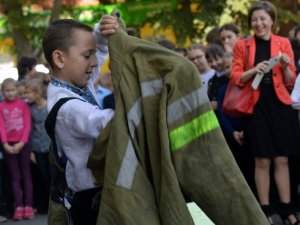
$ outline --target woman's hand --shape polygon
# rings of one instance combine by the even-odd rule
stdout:
[[[265,73],[266,69],[269,64],[269,61],[265,60],[266,61],[263,61],[257,64],[253,69],[253,71],[255,75],[257,74],[261,74]]]
[[[285,69],[289,66],[290,60],[289,56],[286,54],[282,54],[280,58],[280,62],[282,66],[283,69]]]
[[[114,33],[117,29],[118,29],[119,25],[117,21],[117,18],[113,16],[109,15],[105,15],[101,18],[100,25],[100,29],[99,27],[100,32],[103,36],[107,36]]]

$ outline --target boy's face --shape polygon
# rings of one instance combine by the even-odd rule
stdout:
[[[218,56],[212,57],[214,56],[210,56],[208,60],[207,60],[210,67],[216,71],[216,72],[220,72],[224,71],[224,61],[223,57],[221,57],[217,55]]]
[[[63,52],[62,61],[63,59],[63,66],[61,69],[61,77],[58,77],[80,88],[84,88],[86,86],[91,75],[94,67],[97,66],[96,55],[95,56],[96,50],[96,42],[94,37],[91,32],[83,30],[75,29],[73,32],[74,39],[73,42],[74,42],[72,46],[70,46],[68,52]]]

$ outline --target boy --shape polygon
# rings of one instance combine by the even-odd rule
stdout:
[[[48,100],[47,107],[49,112],[60,98],[73,97],[80,99],[73,99],[65,103],[58,112],[55,129],[55,134],[58,150],[63,151],[68,160],[66,167],[66,179],[68,187],[75,192],[73,206],[72,204],[71,212],[74,225],[85,224],[91,225],[96,223],[98,212],[91,209],[92,199],[94,195],[100,189],[91,172],[87,167],[87,161],[95,140],[103,129],[111,119],[115,113],[111,110],[102,110],[99,106],[93,85],[98,74],[100,65],[102,65],[108,53],[107,42],[104,36],[114,33],[118,26],[117,20],[112,16],[107,15],[102,18],[100,24],[102,26],[97,25],[94,30],[88,26],[79,22],[69,19],[59,20],[52,23],[47,29],[44,35],[42,43],[45,57],[52,70],[52,77],[48,89]]]

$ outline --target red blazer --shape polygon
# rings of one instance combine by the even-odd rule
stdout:
[[[287,88],[292,86],[296,78],[296,74],[295,73],[296,69],[294,63],[294,55],[289,40],[286,38],[272,34],[271,35],[271,57],[276,56],[280,53],[285,53],[289,56],[290,60],[289,67],[293,75],[293,81],[288,84],[284,83],[282,68],[279,62],[272,70],[272,77],[275,91],[277,96],[281,102],[289,106],[292,102],[290,95]],[[233,60],[231,74],[231,78],[235,84],[242,86],[247,85],[251,85],[253,79],[251,79],[246,84],[240,81],[242,73],[247,70],[254,67],[256,45],[254,36],[248,37],[250,38],[239,40],[235,45],[233,53]],[[258,88],[254,93],[253,101],[257,102],[259,98],[260,92]]]

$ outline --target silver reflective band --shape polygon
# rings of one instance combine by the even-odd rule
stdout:
[[[141,83],[141,87],[142,97],[146,97],[158,95],[162,93],[163,85],[164,81],[163,78],[161,79],[156,80],[152,81],[144,82]]]
[[[120,169],[116,183],[118,186],[129,189],[131,188],[135,173],[137,165],[137,160],[136,156],[131,139],[129,137],[129,140],[124,157],[122,161],[121,167]]]
[[[135,137],[135,131],[138,126],[140,123],[142,118],[141,99],[140,97],[134,104],[130,110],[129,111],[127,115],[128,119],[128,124],[131,138],[134,139]]]
[[[130,135],[130,138],[128,138],[128,143],[124,157],[121,164],[121,168],[120,168],[116,183],[119,186],[129,189],[131,188],[134,177],[135,172],[137,165],[137,159],[133,146],[132,141],[135,137],[135,132],[140,123],[142,118],[141,103],[141,98],[139,98],[133,105],[131,109],[129,111],[127,115],[128,119],[128,123]]]
[[[178,119],[191,112],[200,106],[204,104],[209,102],[209,100],[206,92],[204,87],[202,87],[198,89],[183,97],[169,105],[167,111],[167,120],[168,124],[170,124]]]

